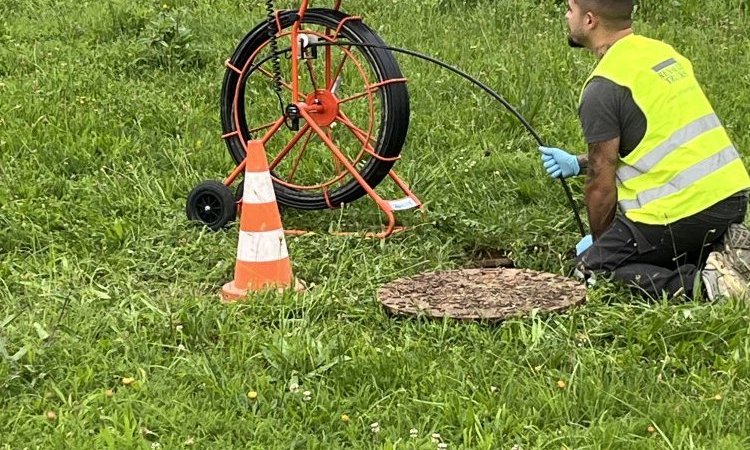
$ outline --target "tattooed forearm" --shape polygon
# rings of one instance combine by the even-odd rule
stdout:
[[[588,165],[588,155],[578,155],[577,158],[581,173],[587,173]]]
[[[585,186],[587,211],[592,234],[596,238],[600,237],[609,227],[614,219],[616,211],[617,199],[615,176],[619,158],[619,138],[590,145],[588,158],[587,177]]]

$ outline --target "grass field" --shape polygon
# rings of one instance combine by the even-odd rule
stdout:
[[[284,212],[285,227],[318,229],[315,235],[288,239],[295,272],[312,287],[307,294],[264,294],[232,307],[218,303],[217,290],[233,276],[237,229],[209,233],[187,222],[183,207],[189,190],[204,178],[220,179],[233,167],[220,136],[218,107],[224,62],[243,35],[264,17],[260,2],[162,0],[53,1],[3,0],[0,4],[0,449],[332,449],[337,448],[436,449],[433,432],[451,449],[750,449],[750,312],[744,303],[647,303],[606,285],[592,291],[587,305],[562,315],[514,320],[498,325],[390,319],[381,309],[374,294],[380,285],[408,274],[467,266],[478,248],[506,248],[519,266],[563,274],[570,270],[564,254],[577,242],[576,228],[559,186],[544,177],[533,141],[504,110],[464,82],[425,63],[399,57],[412,97],[412,122],[399,171],[429,206],[429,216],[401,215],[418,229],[383,241],[329,236],[327,230],[366,225],[377,229],[381,219],[364,199],[347,212]],[[354,0],[343,3],[393,45],[424,51],[463,68],[508,96],[553,145],[584,151],[575,112],[578,88],[594,65],[591,55],[566,48],[563,1]],[[750,151],[750,26],[745,0],[641,0],[637,31],[670,42],[694,61],[697,74],[743,155]],[[581,181],[571,182],[580,202]]]

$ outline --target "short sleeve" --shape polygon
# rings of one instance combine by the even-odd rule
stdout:
[[[624,88],[602,78],[594,78],[589,82],[584,91],[579,109],[579,115],[584,136],[588,145],[592,144],[607,141],[621,136],[621,122],[619,117],[620,105],[620,91]]]

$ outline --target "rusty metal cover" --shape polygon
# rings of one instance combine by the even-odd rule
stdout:
[[[498,268],[494,269],[473,269],[426,273],[393,281],[379,290],[378,297],[388,312],[398,315],[420,315],[437,318],[449,317],[461,320],[500,320],[527,315],[534,310],[541,312],[560,312],[584,302],[586,298],[586,289],[582,282],[553,274],[521,269]]]

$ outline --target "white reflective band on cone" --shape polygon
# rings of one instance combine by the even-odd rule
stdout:
[[[239,236],[238,253],[237,260],[245,262],[271,262],[287,258],[289,255],[283,229],[266,232],[250,232],[240,231]]]
[[[262,204],[275,202],[276,200],[272,179],[269,172],[245,172],[244,183],[243,202],[250,204]]]

